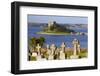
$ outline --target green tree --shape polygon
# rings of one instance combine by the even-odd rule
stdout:
[[[43,46],[44,42],[45,42],[45,38],[44,37],[36,38],[34,37],[29,40],[29,45],[35,48],[37,45],[38,44],[42,46]]]
[[[42,47],[45,41],[45,38],[44,37],[40,37],[39,40],[40,40],[40,44]]]

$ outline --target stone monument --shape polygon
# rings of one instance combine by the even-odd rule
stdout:
[[[41,47],[38,43],[36,47],[38,54],[39,55],[40,55],[40,51]]]
[[[54,58],[54,52],[56,49],[55,43],[54,45],[53,43],[50,47],[49,51],[48,49],[49,53],[48,56],[49,54],[48,59],[49,60],[53,60]]]
[[[65,53],[62,51],[60,51],[59,59],[62,60],[66,59],[65,58]]]
[[[61,46],[61,50],[64,52],[65,52],[65,48],[66,46],[64,42],[63,42]]]
[[[73,55],[69,57],[72,59],[78,59],[79,57],[77,52],[78,50],[79,41],[76,39],[74,39],[72,43],[73,45]]]
[[[66,46],[64,42],[63,42],[61,46],[61,48],[59,58],[60,60],[64,60],[65,58],[65,48]]]
[[[41,56],[40,51],[41,51],[41,47],[38,43],[36,47],[38,53],[37,58],[37,60],[41,60]]]
[[[55,44],[53,44],[50,46],[51,54],[52,55],[53,55],[55,50],[56,50],[56,48]]]

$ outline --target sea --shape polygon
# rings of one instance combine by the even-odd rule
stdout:
[[[40,37],[44,37],[46,41],[45,40],[45,45],[49,44],[48,45],[54,44],[58,47],[60,47],[63,41],[66,45],[66,47],[72,48],[73,46],[72,42],[74,39],[78,39],[80,43],[81,48],[88,48],[88,35],[49,35],[41,34],[37,34],[37,32],[43,31],[43,27],[39,26],[34,26],[36,27],[28,25],[28,39],[31,39],[33,37],[39,38]],[[79,32],[83,32],[87,33],[88,30],[84,28],[85,29],[73,29],[74,31]]]

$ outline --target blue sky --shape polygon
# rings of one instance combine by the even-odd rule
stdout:
[[[47,23],[51,21],[56,21],[58,23],[63,23],[76,24],[88,24],[88,18],[86,17],[72,16],[54,16],[40,15],[28,15],[28,22],[39,23]]]

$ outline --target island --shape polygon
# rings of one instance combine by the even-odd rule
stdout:
[[[75,31],[66,27],[61,25],[57,23],[55,22],[57,21],[53,21],[51,22],[50,22],[47,24],[48,25],[44,27],[42,31],[38,32],[37,33],[37,34],[41,34],[52,35],[70,35],[71,33],[75,33]]]

